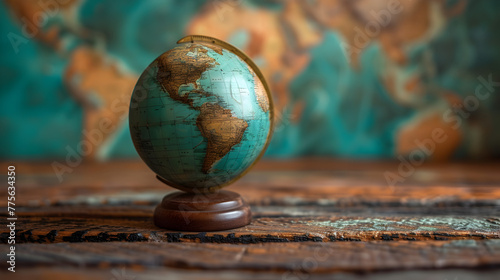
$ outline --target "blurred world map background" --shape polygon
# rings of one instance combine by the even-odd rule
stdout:
[[[499,157],[500,153],[500,25],[500,1],[488,0],[321,0],[311,1],[217,0],[213,1],[143,0],[114,1],[110,0],[4,0],[0,5],[1,62],[0,93],[0,156],[5,159],[42,159],[63,158],[74,152],[89,159],[138,157],[129,136],[127,114],[132,90],[139,76],[152,60],[174,46],[177,40],[188,34],[208,35],[227,41],[245,51],[261,69],[270,84],[274,96],[277,126],[266,157],[331,156],[342,158],[392,158],[409,155],[416,150],[433,151],[425,154],[435,160]],[[436,132],[442,141],[432,141]]]

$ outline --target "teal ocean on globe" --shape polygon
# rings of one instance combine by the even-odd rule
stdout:
[[[194,41],[181,44],[161,55],[150,64],[139,78],[131,98],[129,121],[132,140],[137,151],[145,163],[159,176],[171,186],[185,191],[212,190],[227,185],[238,178],[263,154],[270,138],[272,122],[272,103],[264,82],[257,73],[259,70],[246,63],[243,56],[236,50],[229,50],[223,45],[213,42]]]

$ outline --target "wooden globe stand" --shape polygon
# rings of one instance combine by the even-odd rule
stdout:
[[[132,140],[140,156],[163,183],[185,192],[175,192],[165,196],[154,212],[154,223],[157,227],[183,231],[215,231],[231,229],[248,225],[251,221],[251,212],[249,206],[238,193],[220,190],[215,192],[209,192],[227,186],[245,174],[263,155],[269,143],[274,127],[274,113],[272,96],[268,85],[263,75],[255,63],[244,53],[228,43],[215,38],[201,35],[190,35],[178,40],[178,46],[161,55],[146,69],[138,80],[132,96],[129,111],[129,125]],[[232,91],[215,87],[196,89],[197,94],[206,95],[204,90],[216,90],[219,97],[215,101],[195,96],[187,98],[189,94],[179,95],[179,89],[182,84],[197,84],[203,73],[211,69],[208,65],[217,60],[207,53],[225,55],[229,64],[219,71],[242,70],[241,79],[249,79],[249,84],[245,83],[249,90],[253,88],[250,96],[248,91],[239,93],[246,104],[231,106],[223,101],[225,95],[233,95]],[[187,114],[195,116],[183,106],[177,113],[167,114],[177,103],[165,103],[156,97],[166,95],[170,96],[171,101],[178,101],[192,109],[201,112],[195,121],[193,117],[181,125],[192,125],[199,130],[206,144],[202,167],[188,171],[181,168],[165,168],[180,162],[175,152],[178,146],[170,143],[170,138],[164,136],[177,137],[179,141],[184,141],[182,137],[192,137],[191,133],[177,133],[177,120],[181,117],[187,120]],[[224,176],[210,172],[213,166],[233,150],[238,159],[229,166],[225,160],[217,170],[225,171]],[[187,164],[195,165],[203,158],[197,147],[202,140],[198,139],[194,142],[190,143],[194,153],[188,153]],[[247,128],[254,116],[260,120],[254,128],[260,131],[256,134],[248,135]],[[156,154],[161,148],[162,152],[159,156],[164,163],[157,160]],[[187,173],[191,172],[196,181],[192,181]],[[229,75],[222,79],[225,83],[229,82]],[[201,101],[203,105],[193,105],[196,100]],[[250,153],[250,149],[258,149],[258,154],[254,152]],[[248,117],[246,112],[252,112],[252,118]],[[160,111],[150,115],[150,110]],[[174,176],[181,172],[183,176]],[[190,54],[195,53],[195,58]]]
[[[154,214],[154,222],[156,226],[167,229],[183,231],[198,231],[196,232],[226,230],[241,227],[247,225],[251,222],[251,211],[249,206],[240,195],[234,192],[223,190],[212,193],[191,193],[178,191],[165,196],[162,201],[156,208]],[[166,183],[161,177],[157,176],[160,181]]]

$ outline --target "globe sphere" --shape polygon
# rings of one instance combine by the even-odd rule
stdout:
[[[213,191],[229,184],[243,175],[262,155],[270,140],[273,122],[272,99],[261,73],[251,60],[229,44],[214,39],[210,41],[190,41],[182,43],[159,56],[147,67],[138,80],[132,95],[129,113],[129,124],[132,141],[142,160],[168,185],[188,192],[205,191]]]

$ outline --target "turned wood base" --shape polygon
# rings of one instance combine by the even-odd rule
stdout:
[[[251,211],[249,206],[238,193],[222,190],[218,192],[210,194],[198,194],[182,192],[176,192],[166,195],[163,199],[160,205],[157,206],[154,213],[154,222],[156,226],[167,229],[183,231],[215,231],[226,230],[241,227],[247,225],[251,222]]]

